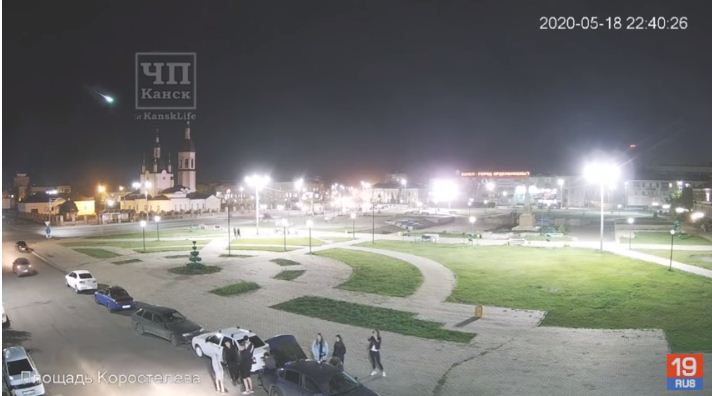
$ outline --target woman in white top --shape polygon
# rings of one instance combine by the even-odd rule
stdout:
[[[215,379],[216,390],[221,393],[226,393],[227,391],[224,384],[224,370],[222,362],[222,346],[216,352],[216,353],[210,356],[211,360],[212,368],[214,373]]]

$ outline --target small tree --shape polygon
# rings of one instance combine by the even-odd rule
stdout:
[[[192,251],[190,253],[189,261],[190,261],[187,265],[188,269],[192,271],[197,270],[203,270],[205,267],[205,265],[201,263],[202,259],[199,255],[198,249],[196,245],[196,241],[193,241]]]

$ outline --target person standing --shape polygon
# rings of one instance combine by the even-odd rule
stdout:
[[[239,381],[239,362],[238,353],[237,349],[235,345],[229,338],[224,341],[222,356],[225,363],[227,367],[229,376],[230,376],[232,384],[236,386]]]
[[[333,354],[332,356],[339,359],[340,360],[342,367],[346,359],[345,358],[346,348],[341,336],[340,335],[336,335],[336,340],[334,343]]]
[[[227,391],[224,384],[224,376],[223,361],[222,359],[223,355],[222,351],[222,347],[220,347],[217,352],[211,355],[211,363],[214,375],[216,388],[217,392],[226,393]]]
[[[239,238],[241,237],[241,233],[240,228],[237,228],[237,237]]]
[[[253,362],[254,346],[249,340],[248,336],[244,336],[238,343],[240,351],[240,368],[239,370],[245,390],[241,393],[245,395],[254,393],[251,377],[251,371]]]
[[[319,362],[325,361],[328,357],[329,351],[328,343],[323,339],[322,333],[317,333],[316,337],[312,344],[312,354],[314,359]]]
[[[386,378],[386,374],[383,368],[381,361],[380,353],[382,341],[379,330],[378,329],[374,329],[370,338],[368,339],[369,343],[369,355],[373,370],[370,374],[372,376],[378,374],[377,368],[380,369],[382,376]]]

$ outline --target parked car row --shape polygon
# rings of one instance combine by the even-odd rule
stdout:
[[[65,275],[65,285],[77,292],[94,291],[94,301],[111,312],[135,309],[131,316],[131,328],[139,335],[150,334],[170,341],[173,346],[188,343],[198,358],[220,354],[223,343],[228,340],[235,343],[247,337],[254,347],[252,372],[259,375],[261,385],[270,396],[340,395],[361,396],[378,396],[376,392],[371,391],[339,367],[308,359],[293,335],[279,335],[263,341],[258,335],[249,330],[235,326],[208,332],[173,308],[144,304],[137,308],[134,300],[126,290],[119,286],[100,285],[95,277],[88,270],[74,270]],[[3,369],[4,381],[14,395],[32,396],[43,395],[45,391],[36,366],[24,347],[7,347],[3,351]],[[10,325],[3,309],[3,327]]]

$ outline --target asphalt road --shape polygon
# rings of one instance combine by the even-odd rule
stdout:
[[[69,381],[69,376],[91,378],[93,382],[87,385],[51,383],[46,385],[47,395],[143,395],[211,395],[215,393],[208,360],[195,357],[188,346],[174,347],[164,340],[150,336],[138,336],[131,330],[129,312],[111,314],[102,306],[95,304],[92,294],[76,294],[64,284],[64,274],[32,255],[20,253],[14,248],[15,233],[3,232],[3,244],[2,293],[4,306],[11,321],[11,328],[3,331],[3,347],[20,344],[27,349],[36,362],[41,374]],[[38,275],[18,278],[11,271],[11,263],[18,256],[27,257],[38,271]],[[152,375],[160,380],[142,384],[120,383],[119,375]],[[234,386],[227,386],[231,394],[239,394]],[[133,378],[148,382],[148,377]],[[130,292],[132,285],[122,285]]]

